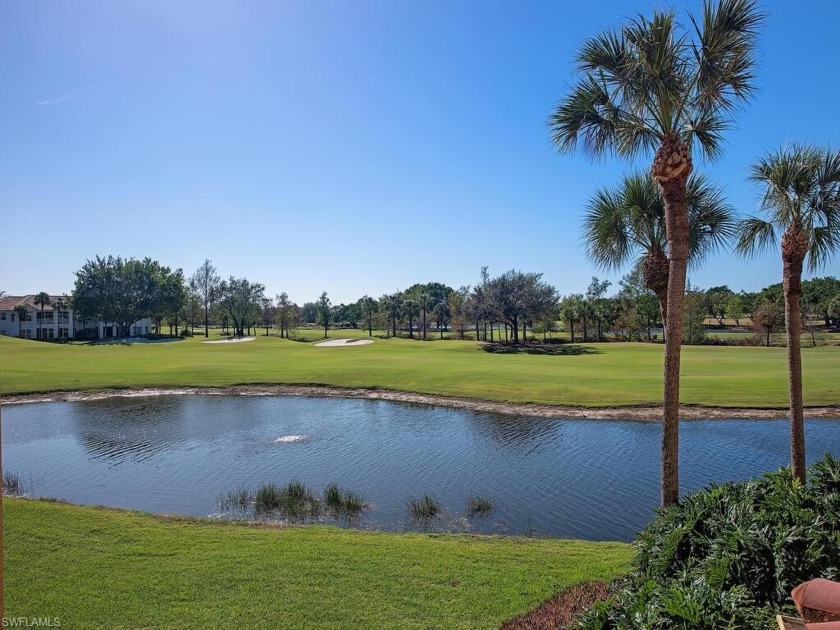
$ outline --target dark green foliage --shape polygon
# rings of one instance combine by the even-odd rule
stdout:
[[[786,467],[753,481],[715,486],[686,496],[680,503],[660,511],[656,519],[639,535],[635,570],[627,587],[610,601],[596,605],[581,618],[580,628],[626,629],[655,628],[768,628],[775,613],[793,610],[788,594],[795,585],[816,577],[840,578],[840,461],[828,454],[811,467],[806,487],[795,482]]]

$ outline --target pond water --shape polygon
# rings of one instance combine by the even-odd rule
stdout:
[[[362,494],[372,507],[353,525],[383,530],[432,529],[571,537],[595,540],[630,540],[652,516],[659,499],[660,424],[651,422],[548,419],[500,415],[381,401],[293,397],[183,395],[3,406],[3,469],[20,474],[31,496],[52,496],[74,502],[189,515],[221,515],[220,499],[227,493],[268,483],[282,484],[300,479],[318,493],[331,482]],[[716,482],[747,479],[786,464],[789,455],[787,421],[717,420],[684,422],[681,426],[681,491],[686,492]],[[840,420],[813,420],[806,423],[809,463],[829,452],[840,457]],[[444,507],[444,516],[431,522],[410,519],[406,503],[428,492]],[[490,497],[495,509],[483,518],[468,518],[467,499],[478,495]]]

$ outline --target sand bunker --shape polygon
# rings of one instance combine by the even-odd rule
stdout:
[[[324,341],[314,344],[315,346],[322,347],[340,347],[364,345],[373,343],[373,339],[351,339],[343,338],[341,339],[333,339]]]
[[[216,344],[220,344],[242,342],[253,341],[257,338],[253,337],[241,337],[243,338],[235,337],[230,337],[232,338],[220,340],[204,341],[201,343]]]

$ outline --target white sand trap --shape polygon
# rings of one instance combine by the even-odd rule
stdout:
[[[204,341],[201,343],[214,344],[222,344],[253,341],[257,338],[255,337],[244,337],[240,338],[236,337],[230,337],[232,338],[220,340]]]
[[[324,341],[314,344],[315,346],[322,347],[341,347],[365,345],[373,343],[373,339],[353,339],[343,338],[341,339],[333,339]]]

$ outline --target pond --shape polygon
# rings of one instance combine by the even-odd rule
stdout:
[[[331,482],[363,495],[369,508],[350,525],[385,530],[431,529],[569,537],[597,540],[630,540],[653,515],[659,496],[660,424],[655,422],[520,417],[382,401],[300,397],[176,395],[3,406],[3,469],[20,474],[31,496],[49,496],[83,504],[97,504],[155,512],[205,516],[231,516],[219,506],[229,492],[300,480],[319,494]],[[735,420],[685,421],[681,427],[681,491],[686,492],[716,482],[746,479],[788,463],[788,423],[782,420]],[[840,420],[811,420],[805,424],[810,463],[828,452],[840,457]],[[408,501],[428,493],[442,505],[444,514],[430,521],[410,517]],[[488,497],[493,505],[489,513],[469,515],[469,497]]]

